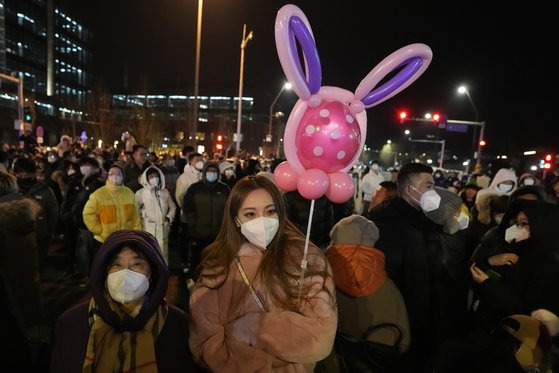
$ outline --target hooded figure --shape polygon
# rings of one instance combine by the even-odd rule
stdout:
[[[51,367],[52,372],[110,372],[119,371],[166,372],[193,371],[188,345],[188,327],[185,313],[172,305],[168,305],[165,300],[169,274],[156,239],[146,231],[122,230],[113,233],[107,238],[98,252],[92,265],[90,286],[93,297],[90,301],[73,307],[61,315],[56,325]]]
[[[502,222],[497,231],[502,240],[498,250],[488,248],[483,255],[475,258],[476,262],[482,270],[487,268],[483,264],[490,265],[488,257],[502,253],[514,254],[518,259],[510,263],[489,267],[498,275],[482,280],[477,287],[480,301],[476,312],[482,325],[488,330],[495,327],[497,321],[508,315],[517,314],[528,314],[536,309],[543,308],[557,314],[559,310],[559,300],[554,296],[559,279],[559,240],[557,233],[559,226],[559,209],[547,202],[517,199],[512,203],[504,217]],[[529,233],[527,238],[518,241],[509,239],[507,243],[507,231],[518,225],[517,219],[519,212],[523,212],[527,219],[526,225]]]
[[[477,193],[476,200],[476,205],[486,194],[505,195],[510,196],[514,192],[518,185],[517,178],[514,169],[501,168],[496,174],[488,188],[484,188]]]
[[[221,175],[221,181],[226,184],[231,188],[235,185],[237,179],[236,176],[236,171],[235,173],[236,168],[234,164],[230,162],[226,161],[219,163],[219,168]]]
[[[171,223],[174,219],[176,211],[176,206],[172,199],[170,192],[165,187],[165,178],[163,172],[158,168],[154,166],[149,166],[142,174],[140,178],[140,184],[144,187],[135,193],[135,199],[142,221],[142,229],[154,235],[158,241],[162,251],[165,262],[168,266],[169,262],[168,241]]]
[[[327,250],[326,255],[331,266],[336,287],[336,296],[338,308],[338,331],[360,339],[369,326],[390,323],[398,325],[402,333],[402,338],[399,346],[401,352],[407,351],[410,343],[410,332],[408,318],[405,304],[401,294],[392,280],[388,278],[385,269],[385,255],[374,247],[380,233],[374,223],[359,215],[353,215],[341,220],[330,231],[331,243]],[[382,327],[369,336],[369,340],[394,346],[399,333],[392,327]]]
[[[59,157],[63,157],[64,153],[71,150],[71,148],[72,140],[70,136],[66,135],[62,135],[59,143],[57,146],[58,151],[58,155]]]
[[[202,176],[202,180],[190,186],[184,198],[183,209],[188,227],[188,231],[191,239],[190,245],[191,253],[190,268],[196,268],[200,262],[200,255],[202,250],[208,245],[215,240],[220,230],[227,198],[230,190],[227,185],[219,181],[219,167],[214,162],[209,162],[204,165]]]

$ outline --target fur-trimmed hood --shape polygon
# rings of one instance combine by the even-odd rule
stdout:
[[[36,224],[37,218],[40,213],[41,208],[39,204],[30,198],[24,198],[19,195],[14,193],[0,197],[0,229],[12,231],[24,234],[27,234],[36,229]]]

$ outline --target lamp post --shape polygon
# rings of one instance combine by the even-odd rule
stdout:
[[[272,142],[272,128],[273,108],[275,105],[277,101],[285,89],[286,89],[290,90],[292,87],[291,83],[285,83],[280,90],[270,106],[269,113],[269,124],[267,142]]]
[[[247,36],[246,33],[246,23],[243,26],[243,35],[240,48],[241,48],[240,67],[239,92],[238,110],[237,117],[236,147],[236,151],[238,152],[240,151],[241,131],[242,101],[243,87],[243,81],[244,59],[244,50],[248,41],[252,39],[253,34],[251,30]]]
[[[475,115],[475,122],[478,122],[479,118],[479,114],[477,109],[466,86],[460,86],[457,90],[459,94],[466,94],[467,97],[474,111]],[[476,162],[476,166],[481,163],[481,146],[479,142],[478,142]],[[474,131],[473,138],[472,148],[475,149],[476,140],[477,132],[477,127],[474,127]],[[482,140],[484,135],[485,129],[485,122],[483,122],[481,126],[480,135],[480,140]]]
[[[194,86],[194,96],[192,120],[191,136],[196,145],[196,138],[198,119],[198,106],[199,84],[200,57],[201,41],[202,19],[203,0],[198,0],[198,7],[197,28],[196,51],[195,71]],[[185,138],[187,132],[185,130]]]

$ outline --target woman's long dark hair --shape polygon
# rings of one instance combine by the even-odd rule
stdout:
[[[297,298],[300,264],[303,254],[305,238],[295,225],[287,219],[285,206],[282,194],[272,181],[263,176],[247,176],[237,182],[229,195],[220,231],[215,241],[203,250],[201,267],[202,271],[201,278],[207,277],[216,279],[220,279],[215,287],[220,287],[228,276],[230,267],[245,239],[235,221],[238,211],[249,193],[262,188],[271,195],[276,208],[279,222],[278,232],[270,244],[266,249],[257,274],[274,303],[282,308],[294,311],[298,310]],[[317,247],[309,254],[309,262],[314,264],[306,270],[305,277],[318,276],[322,278],[323,284],[323,289],[326,289],[326,281],[330,276],[325,256]],[[308,294],[308,288],[303,294]]]

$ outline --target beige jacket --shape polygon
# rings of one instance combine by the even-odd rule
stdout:
[[[309,278],[305,281],[311,286],[309,299],[303,303],[302,313],[283,310],[272,303],[271,297],[255,275],[263,257],[263,251],[246,242],[238,252],[244,270],[268,312],[262,312],[246,286],[237,268],[235,260],[231,264],[228,276],[223,285],[216,289],[211,289],[212,283],[198,282],[190,298],[190,308],[191,320],[189,345],[196,362],[214,372],[312,372],[316,362],[328,356],[332,349],[337,325],[337,312],[332,298],[322,289],[322,282],[317,278]],[[331,270],[323,255],[316,247],[310,247],[308,259],[310,268],[326,268],[330,274]],[[240,309],[232,310],[231,300],[243,297]],[[325,284],[330,294],[334,295],[334,285],[331,276]]]

